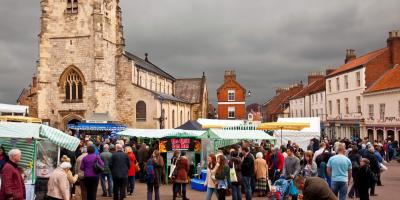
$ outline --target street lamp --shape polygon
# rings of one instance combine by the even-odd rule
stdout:
[[[165,123],[164,125],[165,119],[165,113],[163,109],[163,105],[164,99],[161,95],[159,95],[160,103],[161,107],[160,105],[161,113],[159,118],[160,128],[160,129],[164,129],[165,127]]]

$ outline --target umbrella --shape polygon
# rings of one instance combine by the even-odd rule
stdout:
[[[309,128],[311,124],[307,123],[297,122],[271,122],[269,123],[264,123],[260,124],[257,128],[259,130],[281,130],[281,145],[282,143],[282,130],[294,130],[299,131],[305,128]]]

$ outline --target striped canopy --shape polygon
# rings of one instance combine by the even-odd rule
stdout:
[[[78,138],[71,136],[59,130],[46,125],[30,123],[3,122],[0,122],[0,138],[31,138],[35,139],[46,138],[50,140],[51,142],[69,150],[74,151],[76,150],[80,142]]]

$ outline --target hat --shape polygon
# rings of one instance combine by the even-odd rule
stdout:
[[[62,162],[60,165],[61,168],[64,169],[70,169],[72,167],[70,163],[68,162]]]

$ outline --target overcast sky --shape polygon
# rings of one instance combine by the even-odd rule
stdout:
[[[210,101],[215,102],[216,89],[223,81],[224,70],[236,69],[238,81],[246,88],[252,90],[252,96],[247,100],[261,103],[273,96],[276,87],[288,85],[305,79],[308,71],[320,71],[330,66],[337,66],[343,63],[346,48],[355,48],[357,55],[386,46],[388,31],[400,28],[400,0],[335,0],[293,1],[238,0],[121,0],[126,49],[142,58],[146,51],[150,56],[150,60],[177,78],[201,77],[203,70],[208,78]],[[28,85],[35,70],[38,51],[38,35],[40,27],[40,0],[15,0],[11,1],[3,1],[0,10],[0,103],[15,103],[22,89]]]

